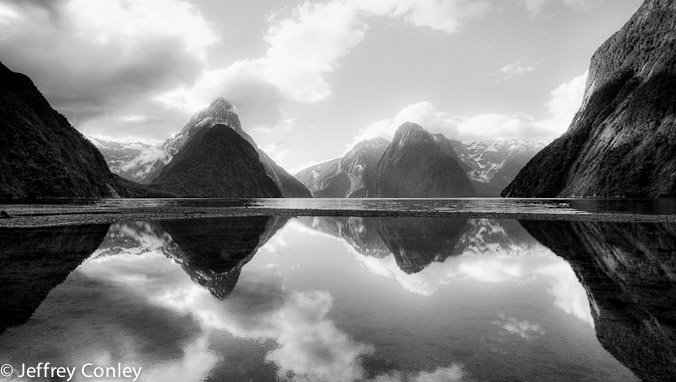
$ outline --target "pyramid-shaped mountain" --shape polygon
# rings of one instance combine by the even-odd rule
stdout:
[[[393,140],[383,154],[377,166],[374,190],[374,197],[388,198],[432,198],[455,197],[471,197],[477,195],[467,174],[459,162],[456,155],[450,155],[438,144],[430,133],[417,124],[407,122],[400,126],[396,132]]]
[[[206,108],[195,114],[178,134],[166,141],[161,148],[166,154],[162,159],[157,160],[143,181],[159,185],[159,177],[163,172],[164,167],[169,165],[191,140],[193,136],[218,124],[227,126],[241,138],[252,146],[256,154],[256,159],[263,167],[265,176],[273,181],[279,191],[278,197],[300,198],[311,197],[310,193],[305,186],[272,160],[269,156],[258,147],[253,139],[243,130],[234,106],[222,98],[217,98]],[[217,162],[215,157],[209,158],[203,155],[199,155],[204,159],[211,161],[211,165],[230,166],[229,162]],[[193,157],[200,148],[193,145],[191,149],[192,153],[188,157]],[[259,195],[249,195],[253,197],[263,197],[269,193],[265,192]],[[233,174],[237,173],[237,169],[229,169]],[[238,179],[232,178],[233,182],[238,183]],[[208,193],[202,192],[200,194],[208,195]],[[195,166],[204,165],[195,163]],[[215,194],[208,197],[215,197]],[[182,161],[186,160],[184,156]]]
[[[282,196],[282,192],[275,182],[268,176],[255,148],[233,129],[223,124],[218,124],[202,128],[192,133],[187,141],[173,158],[171,162],[164,167],[158,177],[154,180],[153,186],[185,197],[220,198],[242,198],[253,197],[276,198]]]

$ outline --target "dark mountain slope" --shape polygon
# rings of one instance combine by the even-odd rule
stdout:
[[[472,186],[466,173],[455,158],[444,152],[434,139],[431,134],[418,125],[408,122],[399,127],[392,142],[383,154],[378,164],[374,190],[374,197],[393,198],[424,198],[447,197],[468,197],[475,196],[476,192]]]
[[[502,196],[519,197],[592,196],[641,196],[652,197],[676,195],[676,2],[669,0],[646,0],[626,25],[603,44],[593,56],[583,105],[566,133],[535,156],[503,192]]]
[[[54,110],[27,76],[13,72],[0,63],[0,198],[71,197],[100,197],[121,196],[128,197],[161,195],[111,173],[104,159],[97,149],[74,128],[70,124],[65,117]]]
[[[267,197],[272,198],[281,197],[281,192],[275,183],[266,173],[264,166],[259,160],[257,150],[231,128],[222,124],[218,124],[211,127],[204,128],[193,133],[185,144],[168,165],[164,167],[161,173],[153,184],[157,188],[178,194],[185,197],[209,197],[228,198]]]
[[[217,98],[206,108],[196,113],[176,136],[169,139],[162,145],[161,149],[165,154],[162,158],[157,160],[148,171],[144,181],[153,184],[164,168],[172,159],[175,155],[181,151],[193,135],[218,124],[226,125],[230,127],[256,150],[258,160],[263,166],[268,177],[274,181],[281,193],[281,197],[296,198],[312,197],[310,193],[305,186],[276,163],[263,151],[257,145],[253,139],[243,130],[234,106],[222,98]],[[146,171],[148,167],[138,166],[135,171]]]

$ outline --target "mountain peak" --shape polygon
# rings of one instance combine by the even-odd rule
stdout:
[[[430,133],[425,129],[419,125],[415,123],[409,122],[405,122],[399,127],[395,133],[393,140],[393,144],[397,143],[396,146],[401,147],[408,144],[417,143],[427,142],[433,145],[434,139]]]
[[[214,111],[225,111],[233,113],[236,113],[235,108],[233,104],[226,100],[222,97],[218,97],[211,102],[207,109]]]
[[[408,121],[404,123],[397,129],[397,133],[401,132],[403,134],[408,134],[416,132],[427,132],[423,127],[415,123]]]

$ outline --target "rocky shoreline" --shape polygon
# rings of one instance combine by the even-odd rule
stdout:
[[[249,206],[245,207],[174,207],[112,208],[88,206],[40,205],[4,205],[0,209],[8,214],[9,218],[0,219],[0,228],[40,227],[63,226],[85,224],[108,224],[133,221],[152,221],[242,216],[282,216],[286,217],[311,216],[397,217],[430,217],[492,219],[539,220],[552,221],[595,221],[618,222],[676,223],[676,215],[631,214],[627,213],[595,213],[582,211],[549,213],[545,212],[485,211],[457,211],[435,210],[425,211],[366,209],[324,209],[302,208],[277,208]]]

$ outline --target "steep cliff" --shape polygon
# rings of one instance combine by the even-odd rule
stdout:
[[[535,156],[502,193],[503,196],[516,197],[594,196],[653,197],[676,195],[676,3],[670,0],[646,0],[625,26],[602,45],[592,57],[583,105],[566,133]]]
[[[66,118],[54,110],[27,76],[11,71],[0,62],[0,198],[80,197],[102,197],[169,196],[145,188],[111,173],[103,157],[91,142],[70,125]]]

